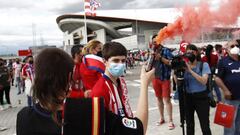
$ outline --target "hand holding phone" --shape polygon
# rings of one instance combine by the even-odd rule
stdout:
[[[147,62],[145,70],[146,72],[150,71],[153,67],[155,56],[154,54],[151,54],[148,59]]]

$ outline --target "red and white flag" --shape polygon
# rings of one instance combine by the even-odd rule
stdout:
[[[85,8],[85,14],[89,16],[96,16],[96,9],[101,6],[100,3],[95,0],[85,0],[84,6]]]
[[[86,55],[83,57],[83,62],[86,66],[87,68],[93,70],[97,71],[101,73],[104,73],[105,71],[105,65],[102,58],[96,55],[90,54]]]

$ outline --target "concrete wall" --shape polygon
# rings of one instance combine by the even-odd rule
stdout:
[[[96,34],[97,35],[95,39],[94,37],[94,39],[98,40],[104,44],[106,41],[106,33],[105,29],[102,29],[94,31]]]
[[[66,45],[74,45],[74,41],[73,36],[76,32],[79,36],[82,36],[82,39],[80,40],[80,44],[84,44],[85,42],[85,38],[87,38],[83,35],[85,35],[85,31],[84,27],[81,27],[75,30],[71,33],[70,34],[67,30],[64,34],[63,39],[64,44],[63,42],[64,47]]]
[[[68,31],[64,33],[63,38],[63,45],[66,46],[70,45],[74,45],[74,34],[76,34],[76,32],[79,36],[83,36],[82,37],[80,40],[80,44],[85,44],[85,31],[84,27],[81,27],[77,29],[71,33],[68,33]],[[94,39],[98,40],[103,43],[107,42],[106,41],[106,33],[105,29],[101,29],[94,31],[95,32],[97,36],[92,39]],[[64,47],[64,50],[66,50],[66,47]]]
[[[153,30],[158,31],[165,26],[167,25],[165,24],[157,23],[143,22],[137,22],[138,32],[137,30],[138,34],[144,34],[144,31],[149,30]],[[132,26],[133,30],[133,32],[132,30],[133,34],[136,34],[136,22],[132,24],[134,25]]]
[[[127,49],[128,50],[136,48],[138,48],[137,36],[135,35],[131,36],[118,39],[111,40],[117,42],[118,42],[124,45]]]

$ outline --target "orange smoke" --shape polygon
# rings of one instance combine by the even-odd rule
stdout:
[[[199,36],[202,32],[210,31],[212,30],[214,26],[224,26],[236,24],[237,20],[240,15],[240,0],[222,0],[220,5],[218,9],[214,11],[211,11],[208,3],[202,1],[198,7],[194,7],[188,6],[184,7],[182,11],[182,16],[178,17],[174,23],[173,24],[169,24],[159,31],[157,38],[157,43],[159,44],[163,42],[165,40],[170,38],[174,38],[176,36],[182,36],[182,39],[186,41],[190,42],[195,38]]]

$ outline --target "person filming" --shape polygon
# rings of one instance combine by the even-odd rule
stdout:
[[[211,135],[211,132],[209,122],[209,112],[210,108],[208,100],[208,93],[206,85],[208,80],[208,76],[211,72],[208,63],[204,62],[204,63],[200,62],[201,60],[198,48],[194,45],[191,44],[187,46],[185,55],[187,56],[188,62],[186,62],[186,67],[184,77],[186,92],[185,112],[187,127],[187,135],[194,135],[194,112],[196,111],[197,115],[199,119],[201,128],[203,135]]]

